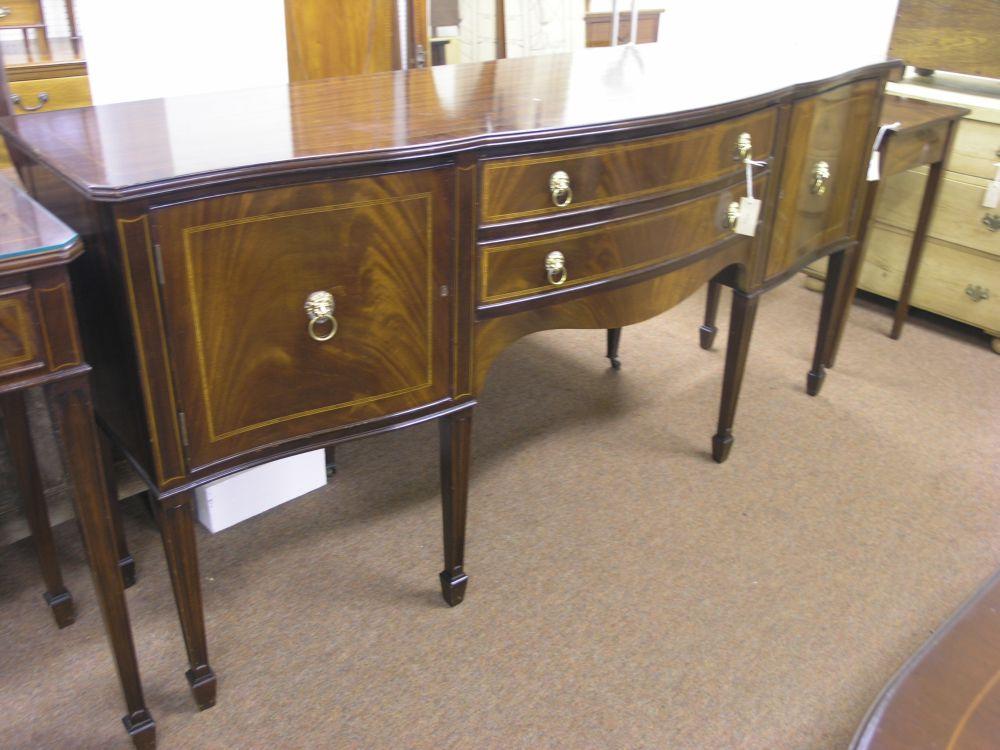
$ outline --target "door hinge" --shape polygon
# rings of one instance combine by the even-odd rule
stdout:
[[[185,448],[190,448],[186,421],[186,416],[184,411],[178,411],[178,421],[182,443]]]
[[[161,287],[165,285],[161,249],[159,243],[155,243],[153,247],[154,251],[154,259],[158,282]]]

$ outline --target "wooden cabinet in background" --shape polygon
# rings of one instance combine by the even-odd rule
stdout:
[[[611,46],[612,23],[612,14],[608,12],[589,12],[585,14],[586,34],[586,47],[600,47]],[[638,20],[637,43],[650,43],[657,42],[660,19],[663,9],[648,9],[639,11]],[[629,43],[631,36],[631,16],[629,12],[620,11],[619,21],[618,44],[624,44]]]

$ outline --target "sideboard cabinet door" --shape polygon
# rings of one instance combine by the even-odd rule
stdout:
[[[843,86],[804,100],[795,105],[792,115],[780,188],[781,192],[765,277],[770,279],[798,265],[801,259],[824,247],[849,237],[851,216],[866,159],[863,154],[871,148],[873,117],[880,103],[877,81],[862,81]]]
[[[164,207],[152,212],[155,238],[160,247],[167,328],[180,409],[184,411],[192,470],[264,445],[417,408],[449,397],[451,306],[453,176],[448,169],[399,173],[233,194]]]

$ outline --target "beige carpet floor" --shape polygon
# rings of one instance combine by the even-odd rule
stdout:
[[[838,364],[817,399],[803,393],[820,298],[795,281],[766,296],[760,307],[729,463],[715,466],[708,453],[717,412],[726,326],[713,353],[696,346],[702,294],[657,319],[624,330],[621,373],[607,369],[602,331],[553,331],[523,339],[498,360],[476,416],[467,560],[471,581],[464,605],[449,610],[439,598],[440,538],[436,426],[428,425],[341,447],[338,474],[327,487],[217,535],[198,530],[211,659],[220,681],[218,706],[199,714],[188,697],[184,653],[157,532],[138,502],[127,502],[127,526],[140,580],[128,594],[148,704],[155,715],[161,748],[515,748],[801,749],[845,747],[868,706],[897,668],[1000,562],[1000,360],[980,333],[918,314],[897,343],[888,339],[889,309],[868,299],[856,304]],[[23,541],[0,552],[0,748],[126,748],[120,695],[75,528],[65,523],[56,530],[69,585],[79,605],[76,625],[57,632],[44,605],[30,546]]]

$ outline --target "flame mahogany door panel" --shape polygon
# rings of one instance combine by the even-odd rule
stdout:
[[[447,294],[452,282],[451,173],[442,168],[233,194],[173,205],[153,211],[154,229],[161,253],[168,338],[174,361],[178,407],[185,415],[191,471],[267,444],[412,409],[449,398],[450,303]],[[305,301],[315,291],[332,295],[336,332],[327,341],[316,340],[310,333]],[[334,329],[331,322],[322,318],[312,332],[323,338]]]
[[[790,124],[773,237],[766,266],[766,279],[771,279],[801,265],[804,257],[852,236],[852,212],[862,185],[865,152],[871,148],[873,121],[879,108],[878,81],[869,80],[843,86],[806,99],[794,105]],[[821,178],[822,186],[816,189],[814,182],[820,177],[824,163],[829,177]]]

